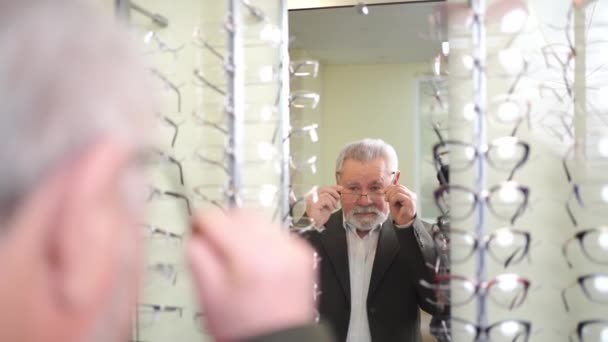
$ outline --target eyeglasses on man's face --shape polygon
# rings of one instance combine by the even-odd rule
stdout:
[[[345,191],[341,191],[340,194],[343,199],[349,202],[355,202],[364,197],[371,202],[375,202],[380,201],[384,198],[385,194],[385,187],[376,187],[372,186],[369,191],[365,192],[358,188],[349,188]]]
[[[340,195],[342,199],[348,202],[355,202],[359,200],[364,197],[371,202],[376,202],[383,201],[385,197],[387,185],[386,183],[375,182],[368,186],[366,191],[358,184],[349,185],[344,187],[344,190],[340,191]],[[391,172],[389,175],[389,180],[388,184],[394,184],[396,177],[396,172]],[[340,178],[340,173],[336,173],[337,177]]]

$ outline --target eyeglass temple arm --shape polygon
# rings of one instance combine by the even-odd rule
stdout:
[[[519,247],[508,257],[504,263],[504,267],[507,268],[511,263],[517,254],[523,247]]]
[[[228,130],[223,127],[219,124],[211,121],[202,119],[200,121],[202,125],[211,127],[216,129],[221,132],[225,134],[229,134]]]
[[[217,49],[207,42],[207,41],[200,37],[196,37],[197,41],[202,45],[202,47],[207,49],[208,50],[215,56],[221,60],[224,61],[225,59],[224,55],[220,53]]]
[[[569,238],[562,246],[562,254],[567,263],[569,267],[569,268],[573,268],[573,265],[569,258],[568,251],[568,246],[571,241],[575,239],[573,238]]]
[[[511,342],[515,342],[520,341],[519,338],[524,334],[526,333],[524,332],[522,332],[514,336],[512,340],[511,341]]]
[[[226,96],[226,92],[215,85],[209,81],[201,75],[198,69],[195,69],[193,72],[194,76],[201,82],[205,85],[221,95]]]
[[[532,126],[531,121],[531,114],[532,106],[530,102],[527,102],[526,105],[527,110],[526,111],[525,116],[525,120],[529,129],[531,129]],[[521,121],[517,126],[515,130],[513,132],[513,136],[517,133],[517,129],[521,123]],[[523,120],[524,119],[520,120],[523,121]]]
[[[181,113],[181,91],[180,91],[178,86],[172,82],[163,74],[155,68],[150,68],[151,73],[160,79],[174,91],[177,97],[177,101],[178,113]]]
[[[566,312],[569,312],[570,310],[566,296],[566,291],[569,289],[567,288],[565,289],[563,289],[561,293],[561,297],[565,308]]]
[[[568,183],[572,183],[572,176],[567,165],[567,161],[565,156],[562,160],[562,166],[566,175]]]
[[[172,120],[165,116],[163,116],[163,121],[164,121],[168,124],[174,129],[174,133],[172,137],[171,146],[172,147],[176,146],[175,145],[178,134],[178,125]]]
[[[435,290],[435,296],[437,300],[434,300],[430,298],[426,297],[425,296],[425,301],[435,306],[440,310],[444,310],[446,308],[447,304],[443,299],[444,296],[439,296],[438,293],[440,293],[439,285],[435,285],[431,283],[424,279],[419,280],[419,284],[423,287],[431,290]]]
[[[517,169],[517,168],[518,167],[514,168],[511,170],[507,179],[507,181],[509,181],[513,180],[514,175]]]
[[[574,226],[574,227],[578,227],[578,222],[575,217],[573,212],[568,203],[565,204],[566,211],[571,221]]]
[[[191,204],[189,198],[182,194],[176,192],[170,191],[165,191],[164,194],[177,198],[184,200],[187,206],[187,210],[190,216],[192,215],[192,211]]]
[[[507,98],[508,98],[514,93],[515,89],[523,76],[528,67],[528,61],[526,60],[524,60],[524,65],[522,66],[522,70],[518,73],[515,79],[509,89],[507,93]]]
[[[510,220],[510,224],[514,226],[515,222],[519,216],[521,216],[525,209],[528,205],[528,197],[527,199],[528,194],[525,194],[525,197],[526,196],[524,201],[521,205],[516,211],[513,215]]]
[[[312,102],[311,108],[315,109],[318,104],[319,100],[319,96],[317,93],[309,92],[301,92],[297,93],[291,93],[289,96],[289,101],[290,107],[294,101],[295,102],[296,99],[302,99],[311,100]]]
[[[426,266],[430,269],[431,269],[436,273],[438,273],[443,270],[442,268],[442,264],[440,258],[441,257],[437,257],[435,263],[426,262]],[[447,268],[444,269],[447,271]]]
[[[452,342],[452,338],[451,333],[448,327],[447,326],[446,320],[442,320],[442,328],[444,333],[444,337],[450,342]]]
[[[129,0],[129,4],[130,8],[139,13],[149,18],[159,26],[164,28],[168,26],[169,22],[167,18],[157,13],[153,13],[146,9],[136,4]]]
[[[435,79],[431,79],[430,82],[431,85],[433,89],[434,96],[441,102],[440,96],[441,92],[441,91],[438,86],[436,82],[435,83]]]
[[[433,130],[437,137],[438,137],[439,141],[441,144],[445,144],[445,140],[442,136],[442,135],[439,130],[439,125],[436,123],[434,123],[433,126]]]
[[[180,182],[182,186],[186,183],[184,183],[184,178],[183,169],[180,161],[179,161],[173,157],[169,156],[168,158],[170,162],[174,163],[178,168],[179,173],[180,177]]]
[[[164,237],[167,238],[172,238],[177,239],[181,241],[183,240],[183,236],[179,234],[171,232],[161,228],[156,227],[151,231],[151,235],[154,236],[156,233],[157,235],[159,234]]]
[[[314,131],[318,128],[318,124],[313,124],[297,129],[290,129],[286,137],[283,138],[282,142],[286,142],[289,139],[296,133],[300,133],[305,132]],[[273,134],[273,142],[276,137],[277,130],[275,128],[275,134]]]
[[[311,66],[313,67],[312,74],[311,74],[313,78],[318,76],[318,72],[319,66],[319,62],[315,60],[300,60],[295,63],[294,62],[295,66],[294,68],[290,63],[290,75],[295,76],[297,76],[298,71],[305,66]]]
[[[163,151],[157,148],[153,148],[152,151],[157,154],[161,157],[166,159],[170,162],[176,165],[178,168],[179,173],[180,177],[180,181],[181,185],[184,185],[184,178],[183,169],[180,161]]]
[[[563,114],[565,115],[561,115],[559,116],[560,122],[561,122],[564,129],[570,138],[575,138],[574,128],[572,127],[573,125],[567,122],[566,121],[566,113]]]
[[[520,304],[524,299],[526,295],[527,288],[525,288],[521,295],[522,296],[515,296],[508,307],[510,311]]]
[[[227,167],[221,162],[216,161],[205,157],[200,154],[197,154],[197,156],[202,162],[219,167],[224,171],[227,173],[229,173],[229,171]]]
[[[153,186],[150,186],[150,191],[146,200],[147,201],[151,201],[154,197],[160,195],[158,194],[162,194],[162,191],[159,189]]]
[[[241,0],[242,4],[246,7],[249,12],[251,16],[255,17],[259,22],[264,21],[265,17],[266,17],[264,11],[257,7],[251,4],[249,0]]]
[[[183,309],[182,307],[172,306],[168,306],[170,307],[165,307],[168,309],[172,311],[176,311],[178,312],[180,317],[184,316],[183,315]]]
[[[199,190],[201,189],[195,189],[195,192],[200,196],[202,200],[212,204],[220,209],[225,210],[225,209],[221,203],[215,200],[211,199],[205,195]]]

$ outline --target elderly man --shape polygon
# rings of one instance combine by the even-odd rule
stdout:
[[[150,98],[144,70],[125,33],[82,1],[52,0],[15,0],[0,2],[0,127],[3,144],[0,157],[0,341],[115,342],[128,340],[139,267],[139,223],[142,216],[143,173],[136,163],[138,153],[145,145]],[[195,232],[189,242],[188,253],[198,297],[208,316],[207,327],[218,340],[289,341],[327,340],[323,331],[308,325],[313,317],[312,293],[313,289],[312,253],[304,242],[294,240],[273,229],[267,221],[250,213],[232,212],[228,216],[218,213],[198,216],[194,221]]]
[[[323,233],[310,233],[308,238],[321,257],[321,292],[319,306],[321,317],[330,323],[339,340],[352,342],[421,341],[419,307],[432,314],[437,310],[430,303],[434,292],[420,285],[420,280],[432,281],[433,274],[426,263],[435,261],[435,249],[428,228],[416,217],[416,194],[399,184],[400,174],[395,149],[381,140],[365,139],[347,145],[338,155],[336,165],[336,185],[319,188],[317,201],[309,200],[307,204],[307,216],[313,219],[317,227],[325,226]]]

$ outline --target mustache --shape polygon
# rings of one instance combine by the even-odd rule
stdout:
[[[374,207],[354,207],[352,210],[352,214],[364,214],[371,213],[378,214],[382,214],[382,212],[376,208]]]

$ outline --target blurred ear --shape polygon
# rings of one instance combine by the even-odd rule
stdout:
[[[42,247],[57,224],[56,220],[57,214],[60,210],[68,184],[68,167],[62,166],[40,181],[31,192],[24,197],[3,224],[0,240],[0,303],[4,309],[0,311],[0,341],[18,341],[37,340],[26,337],[32,334],[48,334],[49,330],[44,330],[40,326],[52,326],[55,333],[59,328],[48,316],[38,317],[46,309],[48,285],[46,273],[46,253]],[[48,340],[57,340],[52,336],[44,336]]]
[[[63,197],[63,202],[56,219],[56,225],[43,246],[47,260],[46,266],[50,287],[50,296],[54,296],[57,312],[71,315],[84,316],[88,313],[93,314],[102,307],[111,294],[112,286],[118,273],[117,268],[121,258],[126,239],[134,235],[125,233],[134,227],[127,226],[130,218],[123,202],[123,181],[130,155],[126,147],[107,141],[101,141],[85,150],[73,164],[72,170],[69,174],[69,188]]]
[[[401,173],[400,172],[398,169],[395,174],[395,175],[394,179],[393,184],[399,184],[400,178]]]

